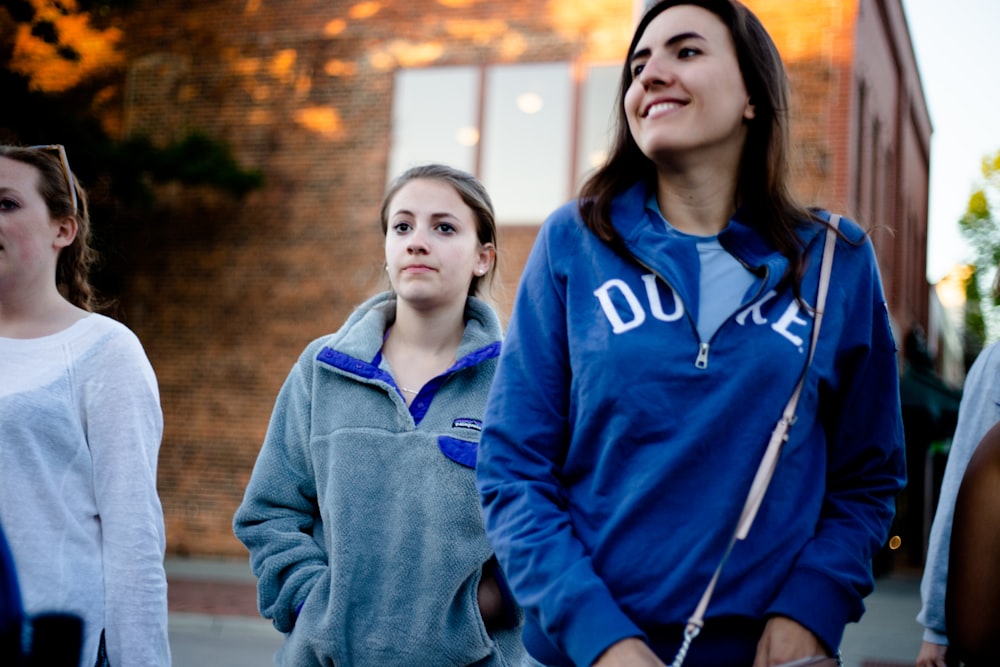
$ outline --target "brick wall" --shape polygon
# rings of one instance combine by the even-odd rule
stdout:
[[[586,59],[615,62],[622,57],[632,31],[632,0],[555,0],[367,2],[326,2],[257,0],[160,3],[142,0],[125,28],[130,63],[120,118],[107,119],[110,126],[146,133],[162,143],[196,128],[230,144],[238,161],[264,171],[267,186],[242,201],[190,188],[164,187],[155,226],[144,232],[133,251],[138,264],[124,299],[126,319],[142,339],[159,378],[166,421],[159,476],[171,553],[207,556],[245,556],[230,530],[231,518],[246,486],[279,386],[307,341],[336,329],[352,308],[382,285],[382,240],[377,218],[389,154],[393,72],[402,66]],[[849,114],[856,0],[749,1],[776,38],[793,78],[799,191],[810,201],[839,208],[847,201]],[[497,296],[501,311],[508,312],[520,271],[535,236],[535,227],[503,227],[500,232],[502,288]]]
[[[928,331],[929,293],[926,277],[927,210],[929,186],[929,158],[930,122],[901,5],[891,0],[860,0],[856,33],[856,51],[852,86],[855,91],[864,90],[863,108],[853,119],[845,153],[851,156],[851,168],[845,175],[856,177],[845,191],[857,216],[870,228],[880,265],[891,312],[902,334],[916,324]]]

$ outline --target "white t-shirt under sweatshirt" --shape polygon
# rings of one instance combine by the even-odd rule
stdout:
[[[58,334],[32,339],[0,338],[0,519],[13,553],[27,615],[50,611],[77,613],[85,620],[81,667],[94,665],[102,629],[105,633],[110,664],[117,667],[170,665],[164,561],[165,539],[163,513],[156,489],[156,469],[163,424],[156,378],[138,338],[120,322],[92,313]]]

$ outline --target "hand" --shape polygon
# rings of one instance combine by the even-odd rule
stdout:
[[[499,585],[494,574],[488,569],[484,567],[483,573],[477,589],[477,599],[481,616],[486,627],[492,628],[503,620],[504,614],[504,601]]]
[[[790,618],[782,616],[775,616],[768,620],[758,646],[753,667],[769,667],[812,656],[829,654],[817,637],[803,626]]]
[[[926,641],[923,641],[918,655],[916,661],[916,667],[946,667],[946,660],[947,646]]]
[[[643,640],[634,637],[618,641],[603,652],[593,664],[592,667],[666,667]]]

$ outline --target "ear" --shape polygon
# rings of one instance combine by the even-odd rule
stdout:
[[[745,108],[743,114],[744,120],[753,120],[755,117],[755,106],[752,102],[752,100],[748,97]]]
[[[495,261],[496,255],[495,246],[491,243],[488,243],[479,245],[479,251],[476,263],[474,267],[474,274],[478,277],[486,275],[492,267]]]
[[[78,222],[74,216],[66,216],[52,222],[56,228],[56,234],[53,240],[53,247],[59,249],[67,247],[72,244],[75,239],[78,232]]]

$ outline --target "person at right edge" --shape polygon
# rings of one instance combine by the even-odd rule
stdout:
[[[772,430],[807,364],[828,211],[806,209],[791,198],[787,172],[788,88],[781,58],[762,24],[746,7],[729,0],[670,0],[653,4],[640,19],[622,71],[616,135],[607,161],[583,186],[579,199],[556,210],[542,226],[522,276],[485,416],[476,471],[490,540],[526,617],[523,639],[532,665],[661,666],[678,654],[686,624],[725,553]],[[687,652],[685,667],[833,663],[847,623],[861,619],[864,597],[873,590],[872,558],[886,540],[905,473],[896,352],[873,246],[856,223],[841,221],[822,326],[791,431],[752,529],[730,552],[705,615],[704,628]]]
[[[946,593],[949,568],[949,553],[956,499],[968,465],[978,445],[988,431],[1000,421],[1000,342],[996,342],[982,350],[969,370],[964,384],[956,428],[944,472],[935,515],[931,528],[921,584],[922,606],[916,620],[924,626],[923,641],[916,662],[917,667],[942,667],[959,664],[948,653],[949,641],[946,623]],[[994,288],[1000,293],[1000,277]]]

